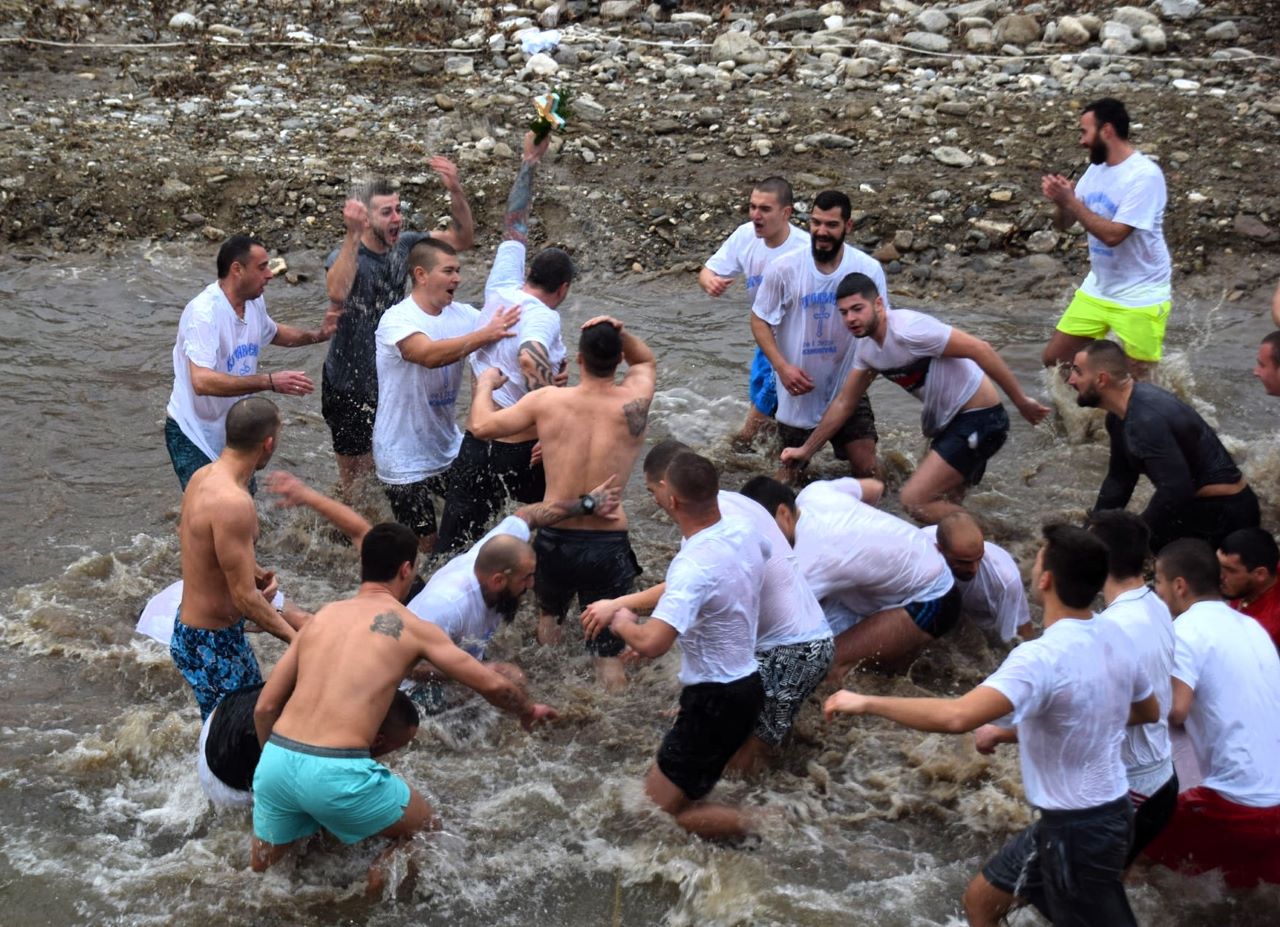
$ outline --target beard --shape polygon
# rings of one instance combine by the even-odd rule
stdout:
[[[498,593],[494,602],[488,604],[501,615],[504,624],[509,624],[514,620],[520,603],[520,596],[513,595],[505,589]]]
[[[1076,398],[1076,402],[1079,407],[1090,408],[1097,408],[1100,404],[1100,394],[1095,386],[1093,386],[1079,390]]]
[[[814,260],[819,263],[828,263],[834,260],[839,254],[844,242],[844,236],[840,235],[839,239],[820,239],[815,236],[811,238],[811,253]]]
[[[1103,140],[1098,139],[1090,146],[1089,151],[1090,162],[1095,165],[1099,165],[1106,162],[1108,155],[1108,149],[1106,144]]]

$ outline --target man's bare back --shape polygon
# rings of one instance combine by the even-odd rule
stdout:
[[[189,626],[214,630],[232,626],[244,613],[237,608],[223,563],[234,567],[247,555],[251,570],[255,564],[254,547],[259,531],[252,496],[229,473],[214,464],[201,469],[194,474],[183,497],[179,528],[183,585],[181,618]]]

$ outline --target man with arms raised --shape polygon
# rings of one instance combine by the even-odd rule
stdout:
[[[1140,476],[1145,473],[1156,490],[1142,515],[1151,532],[1151,549],[1156,552],[1176,538],[1197,537],[1215,545],[1237,528],[1258,527],[1260,516],[1258,499],[1214,431],[1195,410],[1167,391],[1133,379],[1119,345],[1106,341],[1095,341],[1076,355],[1067,382],[1078,392],[1077,403],[1083,407],[1101,407],[1107,411],[1105,422],[1111,445],[1109,468],[1095,504],[1094,511],[1126,507]]]
[[[264,243],[246,235],[235,235],[222,244],[216,259],[218,280],[210,284],[183,308],[173,355],[174,383],[166,411],[165,436],[170,459],[184,491],[194,471],[216,459],[224,446],[226,412],[239,398],[251,393],[268,391],[297,396],[310,394],[315,386],[302,370],[257,373],[261,347],[269,343],[291,348],[326,341],[333,332],[329,317],[317,332],[277,323],[267,315],[263,292],[272,275]]]
[[[1011,713],[1019,739],[1023,784],[1028,801],[1039,811],[1039,819],[1004,845],[967,887],[963,903],[971,926],[994,927],[1018,901],[1031,901],[1054,925],[1136,925],[1121,881],[1133,831],[1133,811],[1120,749],[1126,724],[1151,723],[1159,717],[1159,704],[1141,663],[1118,624],[1094,619],[1089,608],[1107,576],[1107,552],[1102,542],[1079,527],[1049,525],[1033,571],[1032,584],[1044,608],[1044,634],[1018,646],[986,681],[960,698],[907,698],[867,696],[843,689],[826,700],[825,714],[875,715],[919,731],[965,733]]]
[[[508,408],[499,408],[495,396],[505,382],[500,371],[493,367],[481,374],[476,385],[467,429],[480,440],[513,434],[536,433],[540,441],[547,474],[546,500],[573,499],[612,476],[628,479],[642,446],[656,381],[656,361],[652,350],[614,318],[598,317],[583,324],[577,358],[582,378],[577,386],[531,392]],[[626,514],[621,508],[614,517],[600,517],[593,512],[539,532],[534,548],[539,557],[535,591],[540,607],[539,639],[545,643],[559,638],[559,627],[576,595],[581,608],[600,598],[614,598],[629,593],[640,570],[628,540]],[[603,686],[611,690],[625,686],[625,675],[619,658],[624,644],[606,630],[587,642]],[[621,382],[615,382],[617,367],[624,360],[628,368]]]
[[[1280,657],[1264,629],[1253,619],[1228,607],[1219,593],[1220,567],[1212,547],[1197,539],[1181,539],[1161,549],[1156,561],[1156,590],[1174,615],[1175,653],[1172,675],[1173,703],[1169,723],[1185,726],[1204,780],[1201,785],[1180,794],[1172,822],[1147,849],[1147,854],[1161,864],[1192,873],[1220,869],[1228,885],[1248,888],[1260,882],[1280,884],[1280,716]]]
[[[686,830],[708,839],[737,838],[751,830],[751,816],[741,809],[702,801],[719,779],[727,763],[746,742],[760,715],[764,694],[754,654],[762,578],[770,550],[768,542],[754,535],[748,523],[722,517],[717,502],[719,478],[711,461],[685,451],[672,458],[656,501],[678,526],[684,540],[666,573],[666,589],[648,621],[641,624],[629,609],[618,609],[606,625],[642,657],[657,658],[681,642],[680,709],[644,781],[645,795]],[[600,616],[583,617],[588,636],[600,634],[607,627]]]
[[[226,444],[216,461],[194,474],[184,494],[179,523],[183,591],[170,645],[171,658],[191,686],[204,719],[228,692],[262,681],[257,661],[243,629],[246,620],[288,642],[296,631],[271,604],[275,578],[257,567],[254,550],[259,531],[256,508],[247,488],[255,472],[264,468],[274,452],[281,426],[277,406],[262,397],[248,397],[235,403],[226,415]]]
[[[1018,565],[1007,551],[985,538],[981,527],[971,513],[961,510],[943,517],[938,524],[920,528],[921,532],[934,543],[946,562],[961,592],[961,613],[983,631],[1007,643],[1016,636],[1028,641],[1034,634],[1027,597]]]
[[[749,221],[739,226],[706,263],[699,273],[698,284],[709,296],[718,297],[724,294],[737,276],[742,275],[747,300],[753,300],[763,277],[764,268],[774,260],[796,250],[806,250],[809,244],[809,233],[791,224],[793,209],[793,191],[789,182],[779,176],[771,176],[755,184],[749,198]],[[750,368],[748,417],[736,439],[738,443],[749,444],[766,420],[774,416],[778,404],[774,370],[758,345]]]
[[[777,374],[779,434],[784,448],[803,446],[818,425],[840,384],[851,336],[836,317],[836,288],[849,273],[861,273],[875,280],[884,305],[890,304],[883,271],[877,261],[844,242],[852,226],[850,199],[841,192],[828,189],[815,197],[809,223],[810,253],[795,251],[769,264],[752,306],[751,332]],[[876,422],[869,402],[865,396],[828,435],[837,457],[848,461],[854,477],[871,477],[875,471]],[[784,467],[779,476],[795,476],[796,470]]]
[[[516,335],[511,329],[519,319],[519,309],[501,310],[481,327],[476,309],[453,300],[460,281],[460,262],[455,249],[443,241],[424,237],[409,252],[409,272],[414,286],[409,296],[386,311],[375,330],[378,401],[373,433],[373,455],[378,478],[382,482],[396,520],[415,531],[425,554],[433,553],[436,540],[436,516],[432,495],[445,495],[445,476],[460,448],[463,436],[455,421],[455,405],[462,378],[464,358],[477,348]]]
[[[407,527],[385,522],[366,533],[361,546],[361,586],[355,597],[322,607],[282,657],[260,695],[255,711],[255,725],[263,751],[254,776],[252,868],[262,872],[296,843],[323,828],[348,845],[378,834],[395,841],[387,853],[420,831],[440,826],[423,796],[370,757],[370,748],[399,684],[413,665],[424,659],[446,675],[473,688],[493,704],[517,716],[526,728],[557,716],[553,709],[531,702],[518,686],[455,647],[438,626],[418,620],[401,604],[415,577],[417,537]],[[381,889],[380,857],[370,869],[370,892]]]
[[[486,285],[481,324],[487,324],[499,314],[517,306],[521,315],[514,336],[479,349],[471,358],[472,371],[478,376],[494,368],[505,378],[493,395],[498,407],[506,409],[526,394],[553,385],[561,385],[565,354],[558,308],[565,300],[576,271],[568,254],[559,248],[547,248],[536,254],[525,274],[527,230],[535,170],[547,148],[550,136],[538,144],[526,133],[521,166],[508,196],[504,240],[499,246]],[[448,553],[462,549],[480,535],[509,497],[527,503],[546,498],[546,480],[543,464],[532,456],[539,436],[533,427],[514,433],[505,433],[500,440],[485,440],[471,432],[465,435],[450,477],[439,539],[440,551]]]
[[[847,479],[813,482],[797,495],[788,485],[762,475],[749,480],[740,491],[764,507],[793,548],[808,585],[821,602],[835,640],[835,659],[828,679],[838,685],[849,671],[861,663],[892,671],[904,670],[924,647],[953,629],[960,616],[960,593],[944,559],[933,544],[911,524],[872,507],[884,488],[879,481]]]
[[[378,396],[374,333],[385,310],[405,297],[409,252],[422,238],[435,238],[462,252],[473,244],[473,222],[470,208],[460,183],[457,168],[447,159],[436,155],[427,164],[441,178],[451,198],[451,228],[437,232],[402,232],[403,220],[399,195],[392,183],[379,177],[369,181],[344,205],[343,218],[347,230],[342,244],[328,256],[326,280],[331,312],[339,314],[322,376],[322,412],[331,432],[341,488],[346,492],[355,478],[371,468],[372,435]]]
[[[988,343],[917,311],[889,309],[880,295],[883,284],[861,273],[845,275],[835,292],[836,310],[854,339],[849,373],[814,429],[801,446],[784,450],[781,459],[790,466],[803,465],[858,407],[873,379],[880,373],[922,402],[921,430],[931,441],[931,449],[901,489],[900,500],[907,511],[920,522],[935,523],[945,515],[957,511],[967,489],[981,481],[988,459],[1005,444],[1010,422],[996,390],[997,382],[1033,426],[1046,416],[1050,410],[1025,395],[1010,369]]]
[[[1280,560],[1280,551],[1273,536],[1263,528],[1244,528],[1231,533],[1220,543],[1217,554],[1221,570],[1221,591],[1229,601],[1230,606],[1258,621],[1276,645],[1280,649],[1280,585],[1277,581],[1277,564]]]

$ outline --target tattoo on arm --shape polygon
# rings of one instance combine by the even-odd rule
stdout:
[[[640,436],[644,431],[647,425],[647,418],[651,400],[643,398],[637,398],[625,404],[623,410],[629,432],[634,437]]]
[[[526,372],[524,376],[526,390],[532,391],[552,384],[554,372],[546,346],[536,341],[526,341],[520,345],[518,355],[526,353],[533,368],[532,372]]]
[[[528,708],[529,702],[516,686],[511,685],[496,694],[492,702],[497,707],[519,716],[523,716]]]
[[[393,612],[389,611],[377,615],[373,620],[370,630],[376,633],[383,634],[399,641],[403,626],[402,619]]]
[[[535,164],[530,162],[523,162],[509,193],[505,218],[505,232],[507,240],[527,242],[527,222],[532,196],[532,187]]]

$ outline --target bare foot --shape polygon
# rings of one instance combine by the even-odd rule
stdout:
[[[536,640],[541,645],[559,645],[563,640],[563,627],[553,615],[542,614],[539,618],[536,634]]]
[[[624,690],[628,684],[623,663],[618,657],[597,657],[595,661],[596,675],[605,692],[610,693],[616,693]]]

